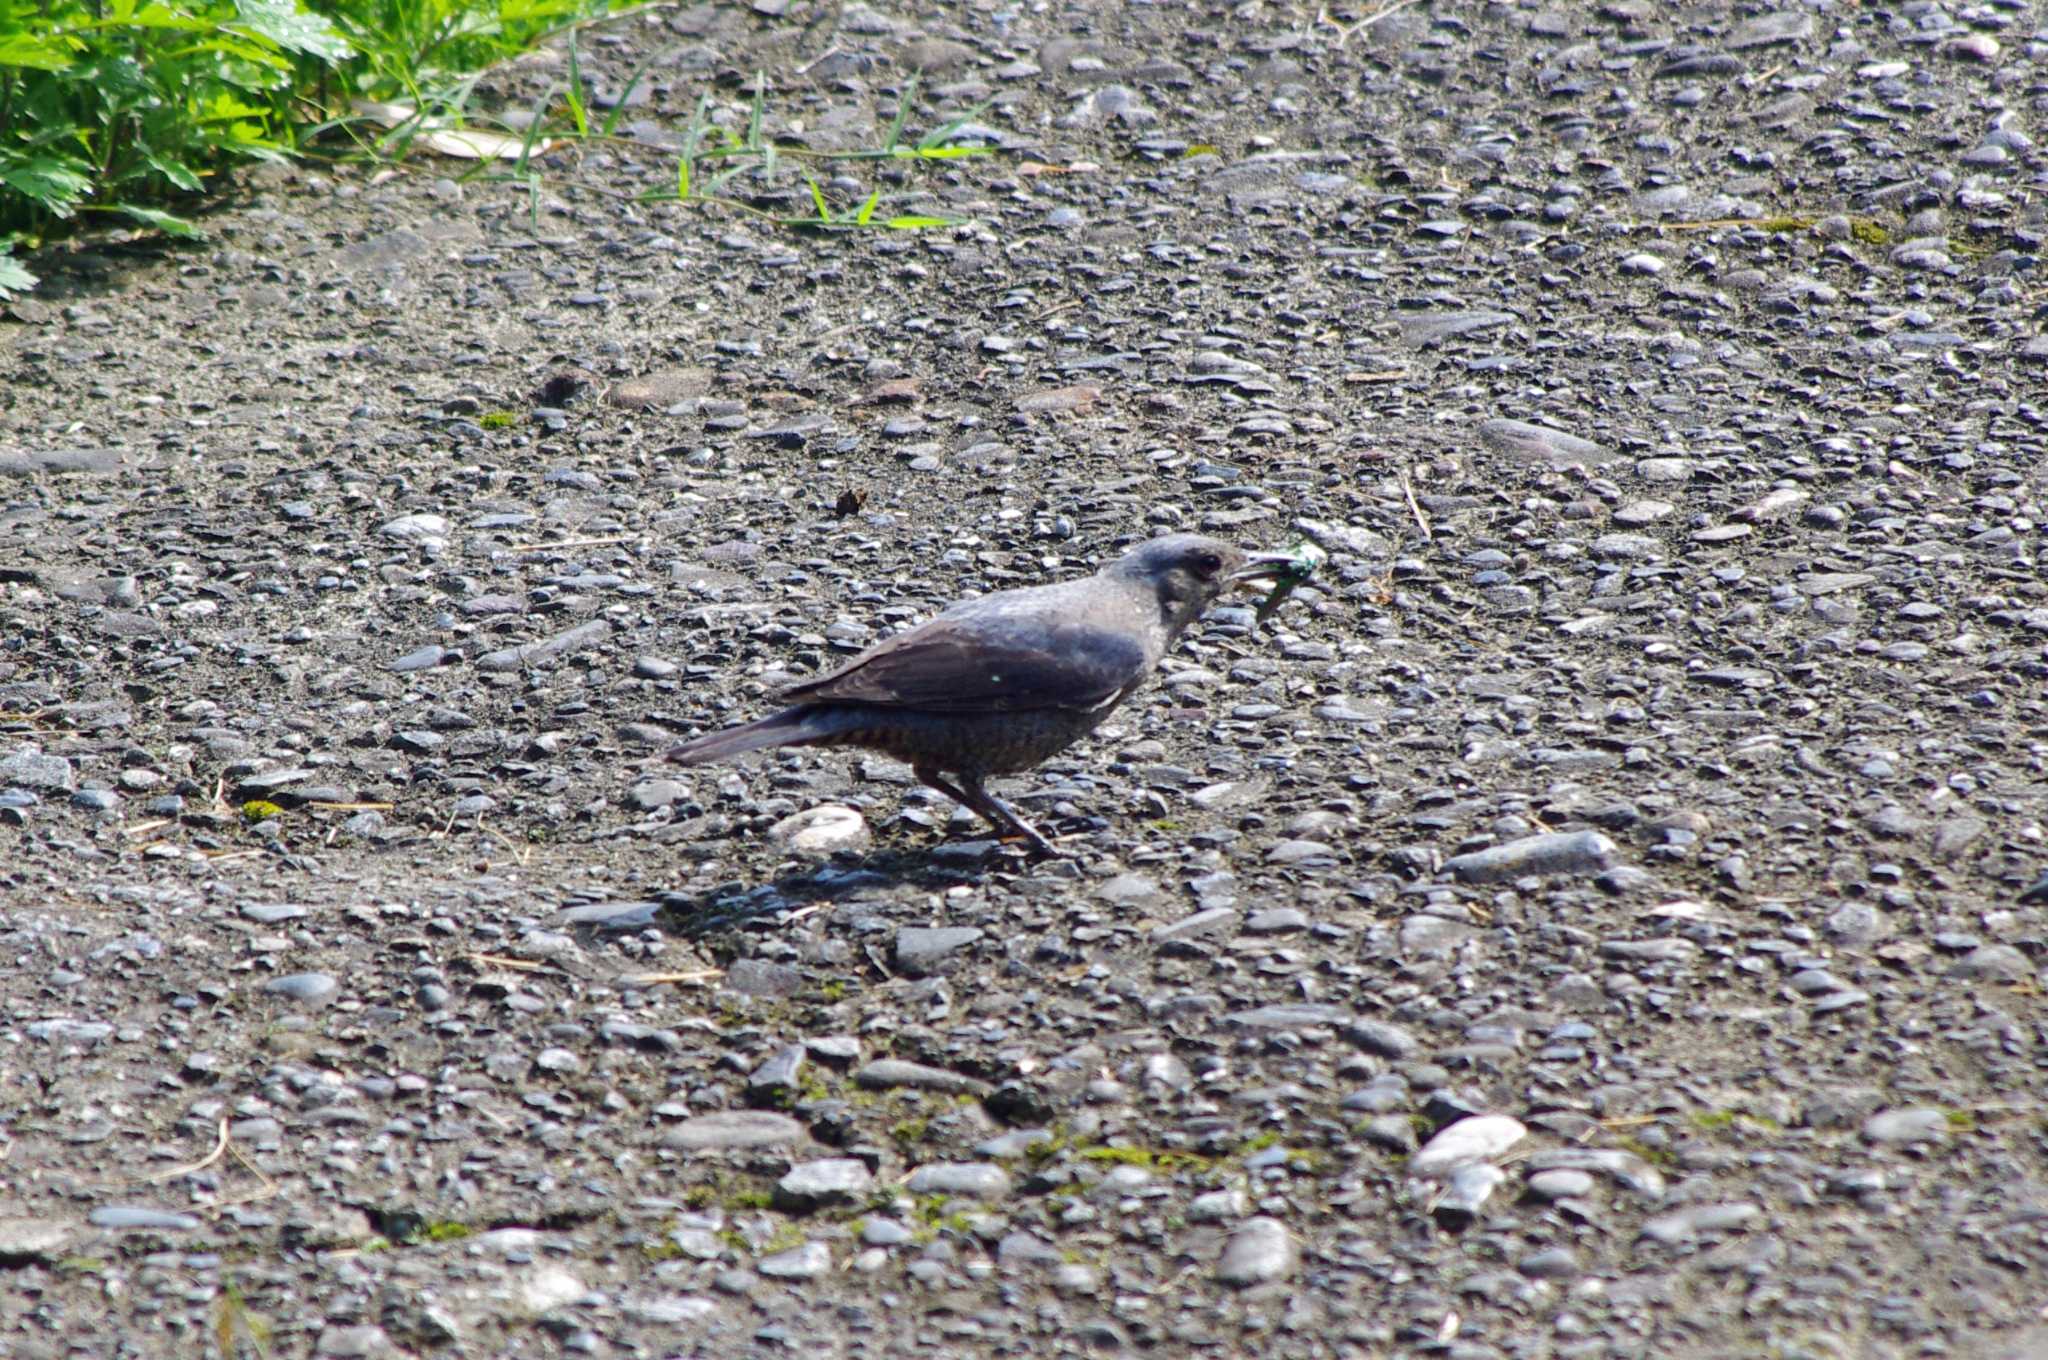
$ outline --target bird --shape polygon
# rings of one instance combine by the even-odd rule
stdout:
[[[917,780],[984,818],[1005,839],[1020,840],[1041,856],[1059,854],[1049,839],[985,788],[987,778],[1026,771],[1087,735],[1140,687],[1185,629],[1231,587],[1267,579],[1283,586],[1303,570],[1296,554],[1252,552],[1201,534],[1175,534],[1148,540],[1107,564],[1090,577],[976,596],[882,642],[825,675],[793,685],[779,695],[787,707],[757,720],[693,738],[667,751],[667,759],[687,766],[722,761],[747,752],[776,747],[860,747],[906,760]]]

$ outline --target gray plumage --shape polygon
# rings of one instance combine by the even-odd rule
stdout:
[[[688,765],[723,760],[753,750],[785,746],[852,746],[877,750],[909,762],[917,778],[1042,852],[1053,852],[1047,839],[984,789],[985,778],[1027,770],[1091,732],[1147,678],[1184,629],[1232,584],[1278,573],[1289,559],[1277,554],[1248,555],[1228,543],[1196,535],[1175,535],[1146,542],[1085,579],[991,594],[954,605],[932,619],[873,647],[835,671],[787,689],[781,697],[792,706],[761,720],[696,738],[670,750],[668,758]]]

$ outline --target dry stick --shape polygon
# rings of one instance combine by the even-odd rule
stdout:
[[[229,1138],[229,1118],[223,1115],[219,1120],[216,1145],[206,1156],[196,1162],[172,1168],[144,1177],[140,1183],[158,1183],[197,1173],[219,1160],[228,1148]]]
[[[1433,541],[1433,531],[1415,495],[1406,468],[1400,471],[1400,481],[1409,507],[1425,541]]]
[[[1396,0],[1396,2],[1346,28],[1332,21],[1328,21],[1332,27],[1339,27],[1342,35],[1339,39],[1337,45],[1340,50],[1344,48],[1351,36],[1361,29],[1369,27],[1418,2],[1418,0]],[[1328,14],[1324,10],[1323,18]]]
[[[543,962],[477,952],[468,952],[461,955],[463,959],[513,971],[536,973],[546,970],[547,965]]]
[[[511,852],[517,863],[523,867],[531,861],[532,846],[522,847],[513,842],[510,838],[493,826],[487,826],[479,821],[479,826],[500,841]]]
[[[229,1151],[240,1164],[263,1183],[260,1190],[221,1201],[211,1207],[217,1212],[229,1208],[263,1201],[274,1197],[281,1193],[281,1188],[277,1182],[254,1164],[238,1146],[230,1146]]]
[[[566,540],[553,542],[511,545],[506,551],[518,553],[537,552],[611,545],[635,541],[633,535],[616,536]]]

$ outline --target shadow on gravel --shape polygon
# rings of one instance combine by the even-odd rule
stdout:
[[[661,894],[660,923],[689,938],[736,928],[774,930],[790,924],[790,912],[810,914],[830,906],[904,888],[937,891],[980,880],[990,871],[1024,866],[1027,860],[1003,853],[998,841],[986,839],[873,851],[861,857],[810,867],[757,886],[731,882],[700,893]]]

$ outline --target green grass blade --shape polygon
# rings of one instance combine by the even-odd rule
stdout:
[[[879,202],[880,196],[880,189],[872,191],[856,214],[854,219],[856,226],[867,227],[872,216]]]
[[[815,178],[807,171],[803,171],[803,177],[807,184],[817,211],[819,224],[829,224],[834,220],[822,190]]]
[[[978,118],[992,106],[993,99],[983,101],[934,130],[919,141],[918,150],[922,152],[947,145],[960,128]]]
[[[543,122],[547,104],[552,95],[552,90],[544,90],[536,102],[527,120],[519,153],[513,163],[513,170],[523,173],[527,171],[533,146],[538,139]]]
[[[654,54],[636,68],[618,94],[614,103],[600,127],[600,135],[604,137],[613,136],[620,121],[626,111],[629,99],[635,89],[656,62],[666,59],[675,49],[669,46]]]
[[[907,81],[899,98],[897,109],[883,140],[882,151],[893,152],[898,144],[919,84],[918,76],[914,72]]]
[[[758,151],[762,149],[761,132],[765,98],[765,74],[757,69],[756,78],[756,86],[750,112],[745,146],[750,150]]]
[[[564,97],[576,129],[576,135],[580,138],[586,138],[589,132],[586,102],[580,65],[578,46],[573,32],[567,44],[568,82]]]

